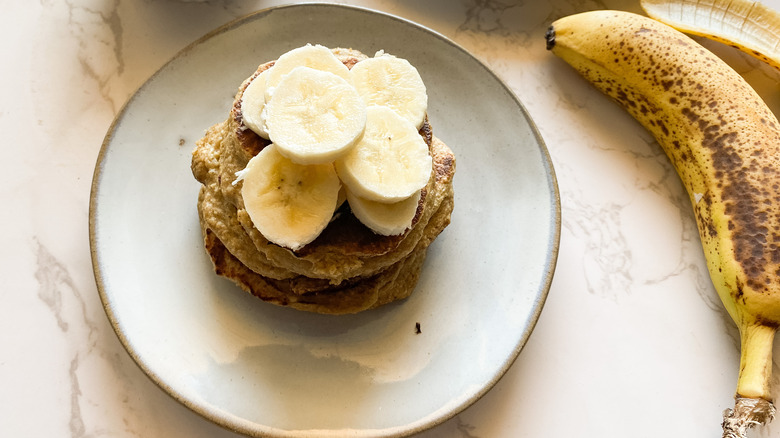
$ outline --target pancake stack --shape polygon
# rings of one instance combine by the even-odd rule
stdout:
[[[238,176],[250,160],[272,143],[246,126],[242,106],[243,93],[254,79],[274,65],[273,61],[261,65],[239,88],[227,120],[212,126],[198,142],[192,156],[192,174],[202,184],[197,205],[206,251],[212,260],[216,274],[231,280],[246,291],[267,302],[306,311],[328,314],[355,313],[408,297],[415,288],[423,265],[428,247],[449,223],[453,205],[453,178],[455,170],[455,158],[451,150],[435,136],[426,116],[418,132],[428,148],[432,161],[431,177],[421,191],[416,211],[409,227],[398,235],[382,235],[373,231],[356,218],[347,202],[343,202],[335,211],[329,223],[314,240],[294,250],[268,240],[253,223],[242,196],[243,180]],[[338,60],[349,68],[368,57],[353,49],[332,49]]]

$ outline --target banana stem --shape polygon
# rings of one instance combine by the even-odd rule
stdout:
[[[772,401],[769,387],[772,368],[772,354],[773,344],[776,328],[759,324],[743,325],[740,330],[741,338],[741,352],[740,371],[735,400],[735,408],[724,411],[723,418],[723,438],[747,438],[747,430],[757,425],[764,425],[773,419],[775,411]]]
[[[736,396],[734,409],[726,409],[723,414],[723,424],[722,422],[723,433],[722,438],[747,438],[747,432],[749,428],[766,424],[771,421],[774,416],[775,409],[771,401],[759,398],[748,398]]]

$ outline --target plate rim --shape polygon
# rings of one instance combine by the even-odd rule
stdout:
[[[426,26],[401,16],[367,7],[330,2],[307,1],[264,8],[233,19],[217,27],[183,47],[165,62],[130,94],[109,125],[96,159],[90,188],[88,221],[90,253],[94,278],[102,306],[112,328],[126,352],[147,377],[166,394],[202,418],[229,431],[255,437],[297,437],[308,431],[288,431],[250,421],[231,414],[201,406],[179,393],[143,361],[121,328],[106,289],[102,271],[96,236],[98,202],[97,197],[103,173],[103,164],[117,127],[127,114],[127,109],[138,97],[141,91],[170,65],[210,39],[276,11],[286,9],[325,7],[355,11],[376,15],[400,22],[429,34],[468,56],[493,77],[518,106],[538,145],[550,193],[551,233],[547,241],[547,250],[541,282],[533,300],[532,312],[528,314],[528,322],[512,351],[487,383],[469,398],[431,419],[424,418],[406,425],[383,429],[369,430],[379,434],[365,435],[373,437],[410,436],[438,426],[459,414],[482,398],[498,383],[512,366],[527,343],[538,322],[550,290],[556,268],[559,253],[562,223],[561,196],[551,156],[542,135],[526,107],[506,82],[482,61],[450,38]],[[244,426],[249,421],[256,427]]]

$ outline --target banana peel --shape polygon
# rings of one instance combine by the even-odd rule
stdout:
[[[780,13],[758,2],[747,0],[640,0],[641,6],[650,17],[686,33],[711,39],[736,48],[780,70]]]

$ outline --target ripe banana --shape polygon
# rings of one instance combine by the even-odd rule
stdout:
[[[427,90],[417,69],[406,60],[380,51],[373,57],[357,63],[350,71],[355,87],[367,105],[377,105],[390,107],[412,123],[418,130],[422,125],[426,116],[427,106]]]
[[[350,191],[360,198],[381,203],[396,203],[408,198],[427,184],[432,172],[432,159],[427,146],[415,126],[387,106],[368,106],[367,111],[366,126],[362,138],[344,156],[335,162],[338,175]]]
[[[293,250],[297,250],[314,240],[329,223],[336,209],[341,184],[332,164],[306,165],[297,164],[282,156],[275,145],[270,144],[249,161],[245,169],[238,175],[243,181],[241,192],[245,208],[254,226],[270,241]]]
[[[752,88],[728,65],[687,36],[662,23],[639,15],[616,11],[594,11],[565,17],[553,22],[546,35],[547,48],[568,63],[600,90],[612,98],[652,133],[674,165],[690,197],[712,281],[726,309],[739,328],[741,337],[741,361],[734,409],[724,412],[724,437],[744,436],[748,427],[772,420],[774,412],[769,385],[772,362],[773,339],[780,322],[780,123]]]
[[[780,13],[758,2],[747,0],[641,0],[641,5],[650,17],[669,25],[683,32],[706,37],[735,47],[780,69],[780,48],[777,43],[780,39]]]

